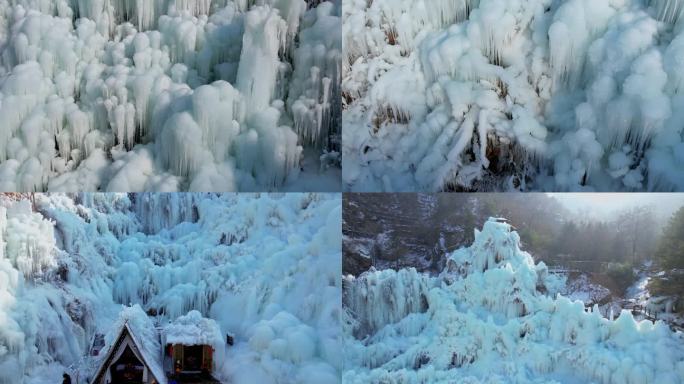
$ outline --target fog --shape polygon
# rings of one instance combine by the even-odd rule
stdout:
[[[647,206],[652,207],[654,214],[660,223],[667,221],[675,211],[684,205],[684,194],[668,193],[550,193],[546,195],[554,198],[566,208],[571,213],[575,216],[591,219],[600,220],[613,220],[620,212],[634,207]]]

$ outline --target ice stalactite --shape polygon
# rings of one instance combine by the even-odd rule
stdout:
[[[276,0],[271,2],[274,8],[278,9],[281,16],[287,24],[287,30],[285,38],[284,47],[285,50],[290,50],[293,46],[296,36],[299,32],[300,26],[300,22],[307,8],[306,0]],[[324,5],[321,9],[322,9],[326,6]]]
[[[428,292],[432,284],[427,277],[420,274],[414,269],[403,269],[398,272],[392,270],[370,271],[356,278],[351,277],[345,278],[344,298],[345,306],[359,323],[354,332],[359,337],[375,333],[384,326],[396,322],[410,314],[428,311]]]
[[[135,120],[136,113],[135,108],[131,103],[118,104],[115,97],[113,102],[109,100],[105,102],[105,106],[107,109],[110,126],[115,135],[117,144],[123,148],[130,150],[135,145],[136,131],[137,128]],[[79,139],[79,148],[82,143]]]
[[[4,97],[0,106],[0,121],[3,127],[0,134],[0,158],[7,159],[10,151],[11,140],[15,134],[20,128],[24,119],[31,113],[36,106],[46,99],[49,87],[44,78],[39,65],[34,62],[30,62],[14,67],[12,75],[6,79],[2,85],[2,92]]]
[[[197,69],[200,76],[205,79],[213,78],[230,82],[232,84],[236,84],[237,76],[237,71],[242,48],[243,20],[244,15],[229,7],[219,14],[214,14],[212,17],[213,22],[217,23],[215,28],[208,28],[202,48],[197,55]]]
[[[436,4],[426,7],[428,14],[429,20],[437,20],[439,27],[449,26],[448,25],[466,20],[470,13],[470,11],[478,7],[480,0],[459,0],[455,1],[439,0]]]
[[[176,10],[180,12],[189,12],[195,16],[208,14],[211,6],[212,0],[174,0]]]
[[[99,24],[108,26],[110,35],[114,33],[114,29],[119,25],[126,22],[130,22],[141,32],[156,28],[159,19],[162,15],[187,13],[192,16],[208,15],[211,8],[212,0],[97,0],[84,2],[79,0],[75,4],[78,14],[95,20]]]
[[[198,42],[203,40],[204,36],[204,29],[207,20],[194,18],[186,15],[176,16],[167,16],[165,15],[159,18],[159,30],[164,38],[164,42],[169,48],[171,61],[174,63],[184,63],[187,65],[193,65],[196,57],[196,50],[198,46]]]
[[[41,12],[42,13],[53,15],[59,15],[62,17],[72,17],[69,13],[72,0],[9,0],[9,4],[13,6],[20,6],[25,9],[33,9]]]
[[[604,31],[608,22],[616,11],[607,3],[598,4],[585,0],[573,0],[562,4],[554,14],[553,21],[548,30],[549,42],[549,63],[552,70],[555,87],[574,87],[578,86],[583,77],[586,56],[589,45],[596,36]]]
[[[121,24],[125,22],[129,22],[135,25],[139,31],[146,31],[155,27],[157,19],[160,15],[167,0],[108,0],[104,9],[109,11],[111,16],[111,21],[114,25]]]
[[[164,165],[169,167],[173,173],[183,177],[196,176],[190,179],[191,183],[205,183],[205,176],[213,172],[206,165],[216,163],[222,164],[233,156],[239,155],[239,149],[234,144],[238,141],[244,126],[246,106],[241,94],[225,81],[218,81],[210,85],[200,86],[189,95],[189,109],[183,112],[175,113],[168,118],[164,117],[162,111],[167,110],[168,106],[158,103],[157,120],[167,119],[164,124],[154,130],[154,135],[160,138],[161,148],[175,148],[163,156]],[[257,156],[263,153],[259,151],[251,156]],[[232,166],[229,166],[228,173],[232,172]],[[190,134],[188,129],[193,130]],[[287,147],[291,146],[288,141]]]
[[[663,64],[668,75],[668,80],[672,80],[666,85],[677,93],[681,93],[684,92],[684,76],[679,69],[684,62],[684,34],[680,34],[675,38],[674,38],[665,53],[663,59]]]
[[[680,0],[649,0],[649,4],[655,9],[656,15],[658,19],[667,23],[676,24],[680,19],[684,10],[684,3]]]
[[[341,80],[341,64],[342,54],[340,45],[341,37],[334,32],[340,30],[340,17],[334,13],[335,9],[333,4],[325,4],[310,12],[308,18],[315,20],[312,25],[304,25],[301,33],[302,43],[296,50],[294,54],[295,60],[292,86],[289,91],[288,104],[294,117],[295,129],[303,142],[308,142],[332,150],[336,147],[334,143],[324,143],[334,132],[335,127],[339,127],[341,120],[341,111],[336,100],[340,100],[341,94],[339,85]]]
[[[168,229],[182,222],[195,222],[199,219],[198,206],[200,196],[191,194],[161,194],[143,193],[135,196],[134,209],[144,229],[148,233],[157,233],[163,229]]]
[[[175,114],[164,124],[164,132],[158,142],[158,149],[163,151],[160,156],[162,163],[175,174],[186,177],[196,172],[203,163],[209,160],[205,151],[202,147],[202,132],[200,128],[193,119],[191,114],[187,112]]]
[[[299,144],[321,150],[322,135],[334,137],[341,118],[338,105],[331,102],[338,90],[333,84],[340,77],[337,34],[309,32],[305,38],[297,38],[303,25],[307,29],[318,20],[317,13],[328,23],[338,21],[327,2],[307,12],[304,0],[244,2],[252,11],[225,0],[129,0],[61,1],[51,4],[42,1],[16,0],[0,16],[2,53],[0,61],[0,160],[0,180],[5,190],[73,189],[82,182],[94,189],[159,188],[163,190],[185,189],[216,190],[255,189],[254,167],[247,167],[244,179],[234,165],[252,162],[236,160],[238,138],[248,130],[245,120],[272,107],[278,111],[278,121],[269,124],[275,131],[267,132],[264,124],[259,125],[258,148],[269,148],[250,155],[262,165],[273,164],[286,164],[263,178],[271,186],[297,182],[296,170],[302,152]],[[290,126],[295,124],[305,132],[293,143]],[[288,95],[301,101],[307,108],[290,108]],[[192,135],[177,127],[179,121],[189,124]],[[294,51],[300,46],[304,47],[296,59]],[[320,71],[312,78],[313,65]],[[221,113],[208,113],[212,107]],[[174,152],[162,150],[170,145]]]
[[[238,69],[237,82],[237,88],[245,97],[248,115],[254,112],[260,111],[269,106],[275,88],[279,62],[278,52],[285,42],[287,25],[276,10],[266,6],[252,8],[245,16],[245,29],[242,52]]]
[[[192,99],[194,116],[203,133],[202,135],[204,146],[210,149],[216,161],[222,161],[228,157],[233,143],[240,131],[240,123],[244,118],[244,111],[245,107],[240,94],[227,82],[220,81],[208,86],[201,86],[194,91]]]
[[[21,326],[11,313],[17,305],[17,297],[23,286],[23,277],[19,271],[15,269],[9,260],[3,254],[0,257],[0,320],[4,326],[0,330],[0,346],[4,353],[0,357],[0,366],[11,367],[19,367],[23,368],[25,362],[26,356],[19,353],[24,347],[25,341]],[[0,373],[0,383],[11,383],[16,381],[16,377],[12,377],[12,372],[8,370],[2,370]],[[0,210],[0,225],[4,227],[6,223],[6,212],[4,206]],[[0,228],[0,236],[4,236],[4,228]],[[0,252],[4,252],[4,243],[0,243],[1,248]]]
[[[388,23],[384,31],[392,42],[396,41],[406,50],[412,50],[417,42],[416,38],[421,32],[444,28],[467,19],[471,11],[479,6],[481,0],[437,0],[430,3],[401,0],[386,0],[374,2],[371,7],[375,11],[379,11]]]
[[[251,174],[262,184],[274,186],[282,185],[288,177],[297,171],[302,152],[302,147],[298,145],[298,137],[289,126],[278,126],[281,111],[273,107],[270,107],[249,117],[246,122],[247,129],[241,133],[236,142],[236,149],[238,161],[238,168]]]
[[[84,341],[82,328],[73,322],[68,311],[69,298],[60,291],[36,288],[34,284],[50,279],[57,264],[58,257],[52,223],[34,210],[30,200],[0,205],[0,320],[3,324],[0,330],[0,367],[4,367],[0,375],[0,383],[10,383],[18,381],[17,375],[21,375],[26,370],[47,360],[47,356],[67,362],[73,362],[82,354]],[[24,300],[24,293],[31,289],[31,302]],[[40,327],[42,321],[52,324],[50,327]]]
[[[516,49],[516,40],[519,34],[527,28],[531,20],[529,15],[516,15],[515,4],[503,6],[498,2],[494,1],[483,1],[478,9],[474,10],[470,16],[466,27],[469,39],[477,43],[484,56],[488,58],[489,63],[498,66],[508,64],[504,61],[511,57],[510,52]]]
[[[40,275],[46,270],[56,266],[56,253],[52,223],[44,219],[40,214],[33,212],[30,202],[25,200],[5,211],[6,217],[0,218],[5,224],[5,232],[3,236],[4,255],[28,280]]]

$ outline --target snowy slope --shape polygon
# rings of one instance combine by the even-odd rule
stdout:
[[[339,143],[341,112],[337,104],[341,69],[340,2],[324,2],[311,9],[304,0],[0,0],[0,191],[191,191],[340,190]]]
[[[598,304],[603,304],[612,298],[610,290],[602,285],[592,282],[588,275],[582,274],[577,277],[569,280],[568,280],[565,288],[562,293],[571,300],[579,300],[585,303],[585,305]]]
[[[193,337],[217,346],[215,375],[232,383],[339,383],[341,370],[340,343],[341,196],[337,195],[297,194],[275,195],[154,194],[120,195],[84,194],[74,195],[35,195],[35,211],[29,199],[17,202],[3,195],[0,217],[0,383],[51,383],[66,370],[84,377],[95,368],[96,359],[84,357],[96,332],[114,338],[123,305],[138,304],[172,340]],[[227,333],[235,336],[235,345],[220,351]],[[217,321],[220,331],[201,321],[201,315]]]
[[[543,262],[535,265],[531,256],[519,248],[519,236],[509,225],[491,218],[475,236],[474,244],[451,253],[446,269],[438,278],[409,269],[396,271],[370,271],[357,278],[347,276],[344,281],[345,331],[345,383],[588,383],[681,383],[684,376],[684,336],[680,333],[674,334],[664,323],[638,322],[626,310],[614,321],[601,317],[596,305],[593,311],[585,312],[584,303],[557,295],[564,281],[550,274]]]
[[[679,0],[458,0],[411,1],[407,0],[349,0],[343,6],[344,71],[342,88],[344,104],[344,189],[399,191],[480,190],[614,191],[619,190],[684,190],[684,143],[681,130],[684,108],[682,67],[684,55],[684,4]]]

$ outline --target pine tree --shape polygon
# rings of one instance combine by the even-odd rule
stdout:
[[[665,228],[663,235],[659,243],[657,257],[664,267],[669,269],[680,268],[684,268],[684,207],[682,207],[674,214]]]

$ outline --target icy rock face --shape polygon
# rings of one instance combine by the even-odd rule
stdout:
[[[443,273],[438,277],[423,277],[432,288],[428,293],[429,308],[423,313],[412,313],[386,324],[371,335],[354,335],[354,325],[363,319],[356,318],[359,308],[353,311],[345,304],[346,314],[345,339],[347,364],[342,380],[349,383],[452,383],[456,377],[460,382],[475,383],[507,382],[520,383],[552,382],[557,383],[593,382],[602,383],[652,383],[665,382],[680,383],[684,367],[684,341],[680,333],[673,333],[663,322],[635,321],[630,312],[624,312],[614,321],[601,317],[597,306],[587,313],[581,301],[574,301],[552,293],[562,287],[561,281],[548,275],[542,263],[535,265],[530,255],[519,249],[519,237],[510,225],[498,219],[490,219],[476,235],[473,245],[453,252]]]
[[[0,9],[0,97],[0,188],[7,191],[175,191],[179,190],[222,191],[275,189],[298,182],[304,147],[333,150],[330,135],[339,134],[340,112],[332,98],[339,95],[339,84],[341,41],[339,33],[319,33],[324,29],[340,26],[340,5],[326,2],[308,10],[304,0],[237,1],[221,0],[143,0],[51,1],[0,0]]]
[[[341,253],[341,197],[337,195],[301,194],[272,195],[228,194],[83,194],[71,195],[57,194],[35,195],[35,209],[29,201],[1,201],[0,218],[0,322],[0,382],[44,383],[55,368],[61,372],[72,366],[88,373],[97,363],[88,353],[94,334],[111,334],[111,327],[124,318],[142,318],[168,330],[168,337],[193,337],[217,346],[215,375],[222,380],[238,383],[276,383],[281,380],[306,383],[338,383],[342,365],[340,351]],[[235,345],[223,351],[227,333],[234,337]]]
[[[369,5],[364,1],[350,1],[343,4],[345,54],[342,92],[345,111],[344,148],[344,179],[347,190],[412,190],[437,191],[447,189],[524,190],[682,190],[681,151],[680,77],[682,28],[680,20],[681,1],[525,1],[493,0],[441,2],[378,0]]]

